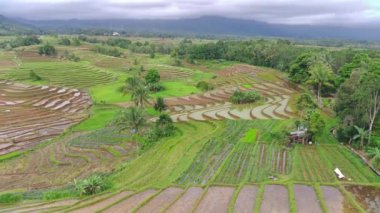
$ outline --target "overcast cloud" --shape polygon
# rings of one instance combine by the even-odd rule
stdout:
[[[209,15],[214,15],[227,17],[251,19],[273,23],[296,24],[336,24],[343,25],[380,23],[380,0],[213,0],[130,0],[0,0],[0,14],[12,17],[18,17],[37,20],[46,19],[122,19],[126,18],[141,19],[166,19],[191,18]]]

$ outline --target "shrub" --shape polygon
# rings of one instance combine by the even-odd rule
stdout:
[[[69,38],[65,37],[61,38],[60,37],[60,41],[59,39],[58,44],[68,46],[72,45],[71,44],[71,42]]]
[[[165,103],[163,98],[161,97],[157,97],[156,102],[154,105],[154,109],[157,111],[161,112],[167,109],[167,107]]]
[[[45,44],[45,45],[39,47],[38,52],[41,55],[46,55],[51,56],[56,55],[56,51],[55,47],[49,44]]]
[[[104,46],[94,46],[92,50],[97,53],[99,53],[105,55],[116,57],[121,57],[123,54],[120,50],[116,48],[112,48]]]
[[[150,69],[145,77],[145,80],[147,84],[154,84],[159,82],[160,80],[160,76],[157,70],[151,69]]]
[[[204,81],[201,81],[197,83],[196,87],[199,89],[203,91],[208,91],[214,89],[214,87],[210,84],[209,83]]]
[[[0,204],[11,204],[19,202],[22,200],[22,194],[18,193],[5,193],[0,195]]]
[[[260,99],[261,97],[259,93],[255,91],[251,91],[245,92],[238,90],[233,93],[234,94],[230,97],[230,101],[235,104],[239,104],[252,103]]]
[[[148,87],[149,91],[156,92],[161,91],[165,89],[165,87],[159,83],[154,83],[152,84],[148,84]]]
[[[79,181],[75,181],[75,186],[76,190],[80,193],[81,197],[83,195],[92,195],[101,192],[110,188],[111,186],[109,182],[106,179],[104,175],[96,174],[90,176],[85,179]]]
[[[34,72],[34,70],[30,70],[29,76],[32,81],[39,81],[43,79],[39,76],[39,75]]]

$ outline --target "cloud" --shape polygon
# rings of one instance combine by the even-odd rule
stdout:
[[[30,19],[120,19],[124,18],[145,19],[155,19],[159,18],[164,19],[191,18],[207,15],[213,15],[236,18],[251,19],[274,23],[297,24],[337,24],[341,25],[362,24],[368,24],[380,22],[380,5],[378,0],[264,0],[216,0],[212,1],[200,0],[148,0],[144,1],[134,0],[0,0],[0,14],[13,17],[20,17]]]

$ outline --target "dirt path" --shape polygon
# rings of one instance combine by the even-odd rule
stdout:
[[[321,186],[321,188],[323,195],[324,200],[326,204],[326,206],[330,213],[331,212],[343,212],[344,209],[343,206],[344,199],[341,193],[337,188],[330,186]]]
[[[137,212],[142,213],[147,213],[160,212],[169,206],[177,197],[181,195],[181,194],[184,190],[180,188],[178,188],[170,187],[161,192],[160,194],[155,197],[137,211]]]
[[[231,187],[220,187],[214,186],[216,187],[210,187],[207,192],[205,196],[203,198],[195,212],[200,213],[227,213],[229,204],[235,189]]]
[[[279,185],[266,185],[260,212],[263,213],[284,213],[289,212],[289,206],[288,191],[286,187]]]
[[[150,189],[152,190],[147,190],[134,195],[126,199],[121,202],[116,204],[113,206],[109,208],[104,211],[106,213],[113,213],[128,212],[132,212],[132,210],[145,200],[156,193],[156,190],[154,190]]]
[[[295,195],[298,213],[322,213],[322,211],[318,202],[318,200],[314,190],[312,187],[303,185],[295,185],[294,188]]]
[[[190,213],[194,207],[194,206],[196,203],[200,198],[203,193],[204,190],[202,188],[198,187],[192,187],[188,189],[173,205],[168,208],[165,212],[170,213]]]
[[[238,197],[235,203],[234,210],[234,212],[239,213],[249,213],[253,212],[256,198],[258,188],[256,187],[258,186],[244,186],[239,193]]]

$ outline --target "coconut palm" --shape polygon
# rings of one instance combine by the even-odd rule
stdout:
[[[134,90],[143,84],[141,80],[137,77],[130,77],[126,79],[126,84],[123,88],[123,92],[124,94],[129,93],[133,93]]]
[[[149,92],[147,88],[145,86],[141,85],[140,85],[132,91],[131,96],[132,99],[135,104],[135,106],[140,107],[144,107],[145,104],[148,103],[149,96]]]
[[[363,128],[361,128],[355,125],[354,128],[356,129],[357,133],[353,138],[355,140],[359,138],[360,138],[360,149],[363,149],[364,145],[364,141],[366,137],[367,139],[368,135],[368,130],[366,130]]]
[[[121,114],[114,122],[115,125],[119,131],[122,131],[126,129],[131,128],[133,132],[138,132],[140,128],[146,124],[146,114],[144,109],[143,108],[135,107],[129,107],[121,113]]]
[[[329,81],[333,78],[333,73],[330,67],[328,66],[324,63],[320,62],[316,62],[315,64],[311,66],[309,72],[310,76],[308,81],[307,83],[317,86],[317,100],[320,105],[320,101],[321,91],[322,86],[327,85]]]

